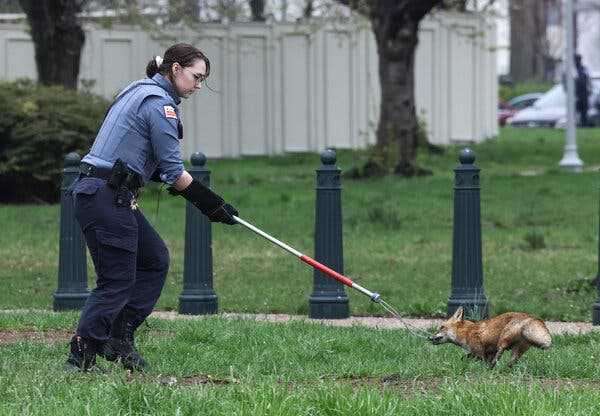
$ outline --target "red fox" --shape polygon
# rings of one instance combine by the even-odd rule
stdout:
[[[468,352],[467,356],[483,360],[489,364],[490,368],[494,368],[504,351],[508,349],[512,349],[512,357],[508,364],[510,368],[532,345],[539,348],[546,349],[551,346],[551,336],[543,321],[524,313],[513,312],[505,313],[493,318],[476,322],[465,320],[463,307],[459,307],[453,315],[441,325],[437,333],[430,338],[434,345],[450,342],[463,348]]]

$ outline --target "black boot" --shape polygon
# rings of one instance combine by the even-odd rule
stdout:
[[[70,340],[70,353],[64,368],[68,371],[88,371],[97,370],[96,363],[96,355],[100,349],[98,342],[92,339],[80,337],[76,335]]]
[[[119,314],[113,323],[111,329],[110,339],[104,345],[101,355],[106,359],[110,361],[120,361],[124,368],[137,371],[143,371],[147,369],[147,363],[137,350],[135,346],[134,333],[143,320],[139,318],[136,312],[129,308],[125,307]]]

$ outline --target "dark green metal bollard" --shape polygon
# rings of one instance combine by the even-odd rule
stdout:
[[[463,306],[467,316],[473,319],[481,319],[487,317],[489,312],[487,299],[484,292],[483,278],[481,234],[480,209],[480,169],[474,165],[475,156],[472,150],[465,148],[460,153],[459,160],[461,164],[455,170],[454,204],[453,245],[452,274],[452,288],[451,295],[448,301],[448,314],[452,315],[458,307]]]
[[[598,298],[593,305],[592,310],[592,324],[596,326],[596,325],[600,325],[600,221],[599,221],[598,248],[598,272],[595,279],[598,293]],[[599,220],[600,220],[600,214],[599,215]],[[599,212],[600,213],[600,209]]]
[[[333,150],[325,150],[321,155],[322,166],[317,171],[315,241],[315,259],[338,272],[343,273],[342,214],[341,209],[341,182],[340,178],[341,170],[335,165],[336,155]],[[310,318],[319,319],[341,319],[349,317],[349,301],[342,284],[328,277],[320,271],[314,270],[314,288],[309,300],[310,312]]]
[[[190,203],[186,201],[185,251],[184,266],[184,287],[179,299],[179,313],[197,315],[218,313],[218,298],[213,288],[212,236],[210,220]],[[191,175],[205,185],[210,187],[210,171],[205,167],[206,157],[203,153],[197,152],[190,157],[192,166],[189,171]]]
[[[54,294],[53,310],[57,311],[64,310],[81,309],[89,295],[87,287],[86,247],[81,229],[75,218],[72,194],[67,191],[79,175],[80,156],[76,153],[70,153],[65,157],[61,190],[60,237],[59,254],[58,287]]]

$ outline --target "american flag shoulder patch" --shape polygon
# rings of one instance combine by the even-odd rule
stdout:
[[[166,118],[170,118],[177,119],[177,115],[174,108],[171,106],[164,106],[164,110],[165,116]]]

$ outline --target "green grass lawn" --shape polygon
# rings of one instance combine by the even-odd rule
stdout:
[[[582,174],[563,173],[558,167],[564,144],[564,132],[556,130],[507,128],[502,131],[499,138],[474,146],[481,175],[483,263],[485,288],[493,315],[508,310],[527,311],[546,319],[590,320],[591,306],[597,297],[595,288],[588,283],[598,270],[598,217],[600,150],[600,129],[579,130],[579,154],[586,164]],[[344,230],[344,272],[365,287],[378,292],[404,315],[443,316],[450,291],[452,244],[453,173],[460,147],[449,147],[444,155],[429,154],[423,149],[418,159],[422,165],[433,170],[435,175],[408,180],[395,177],[357,181],[344,179],[343,200]],[[210,160],[214,188],[239,208],[242,217],[309,255],[313,255],[314,221],[314,170],[321,164],[316,154],[296,154],[287,156],[245,158],[238,160]],[[221,311],[307,313],[312,284],[312,270],[281,250],[243,228],[214,225],[213,232],[215,285]],[[0,208],[0,308],[51,308],[57,279],[59,206],[4,206]],[[156,214],[158,188],[146,189],[141,201],[142,209],[166,241],[171,253],[172,262],[165,290],[158,305],[162,309],[176,309],[182,287],[184,240],[184,199],[171,197],[163,189]],[[351,314],[383,314],[382,310],[362,296],[350,293]],[[348,169],[365,157],[361,152],[339,151],[338,166]],[[90,287],[94,274],[90,264]]]
[[[600,334],[554,337],[554,347],[545,351],[531,349],[512,370],[506,366],[508,353],[493,371],[480,362],[463,358],[464,352],[452,345],[434,346],[401,330],[378,330],[361,327],[339,328],[303,322],[272,324],[213,317],[195,321],[183,320],[170,321],[153,319],[139,330],[138,345],[152,366],[148,373],[129,375],[117,365],[98,359],[106,372],[102,374],[68,374],[63,371],[67,342],[22,342],[0,345],[0,415],[198,415],[551,415],[591,415],[600,412],[600,367],[594,364],[598,359]],[[0,329],[72,330],[77,318],[76,313],[0,313]]]

